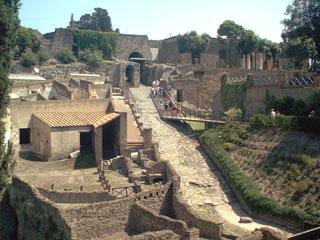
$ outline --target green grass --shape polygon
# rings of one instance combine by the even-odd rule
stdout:
[[[200,131],[205,130],[205,124],[202,122],[187,121],[187,122],[194,132],[195,131]]]

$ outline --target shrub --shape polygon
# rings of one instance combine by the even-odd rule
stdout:
[[[231,107],[230,109],[225,112],[224,111],[225,119],[228,121],[237,121],[241,120],[242,114],[242,110],[239,108]]]
[[[41,50],[37,53],[37,55],[39,63],[42,63],[48,60],[49,59],[49,55],[47,51]]]
[[[318,117],[311,118],[303,116],[286,116],[282,115],[274,117],[269,116],[261,114],[257,114],[250,118],[250,123],[257,126],[272,126],[284,128],[291,129],[299,130],[307,132],[320,133],[320,118]]]
[[[72,52],[72,51],[68,50],[70,49],[65,48],[63,49],[62,49],[57,53],[56,57],[61,63],[66,64],[70,63],[75,61],[76,58],[75,57]]]
[[[102,63],[103,59],[103,55],[101,51],[97,50],[91,51],[93,50],[87,49],[86,49],[80,53],[80,60],[85,63],[89,65],[90,66],[97,66]]]
[[[20,62],[22,66],[27,67],[31,67],[33,65],[37,64],[37,58],[35,54],[30,50],[25,51],[27,52],[22,53]]]

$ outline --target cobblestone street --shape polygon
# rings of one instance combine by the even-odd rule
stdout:
[[[160,118],[149,96],[150,88],[143,86],[130,89],[135,97],[137,103],[142,110],[141,119],[144,126],[153,128],[153,137],[155,141],[159,142],[160,157],[165,160],[169,160],[181,178],[181,188],[182,196],[197,214],[203,218],[215,220],[223,220],[228,222],[226,226],[237,226],[236,229],[251,230],[263,226],[255,222],[247,224],[239,224],[240,216],[246,216],[230,192],[229,188],[219,174],[214,168],[209,160],[199,148],[199,143],[195,140],[189,138],[183,132],[178,130],[176,126],[163,122]]]

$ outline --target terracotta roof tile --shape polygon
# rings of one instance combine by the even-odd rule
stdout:
[[[92,125],[97,128],[118,117],[121,114],[116,113],[94,112],[47,112],[45,113],[34,113],[33,115],[50,127],[58,127],[81,126],[85,126]]]

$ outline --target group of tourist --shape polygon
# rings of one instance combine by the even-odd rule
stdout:
[[[271,112],[271,117],[273,117],[280,116],[281,114],[279,110],[277,110],[275,111],[272,107]],[[315,110],[312,110],[308,115],[309,118],[313,118],[317,115],[316,114]]]
[[[176,105],[169,100],[167,98],[166,100],[160,99],[159,104],[160,114],[167,114],[171,113],[171,115],[176,116],[178,115],[179,110],[177,106],[178,105]]]
[[[162,86],[160,86],[160,81],[158,80],[154,80],[152,83],[151,92],[152,96],[157,97],[157,96],[159,97],[163,97],[164,90]]]

